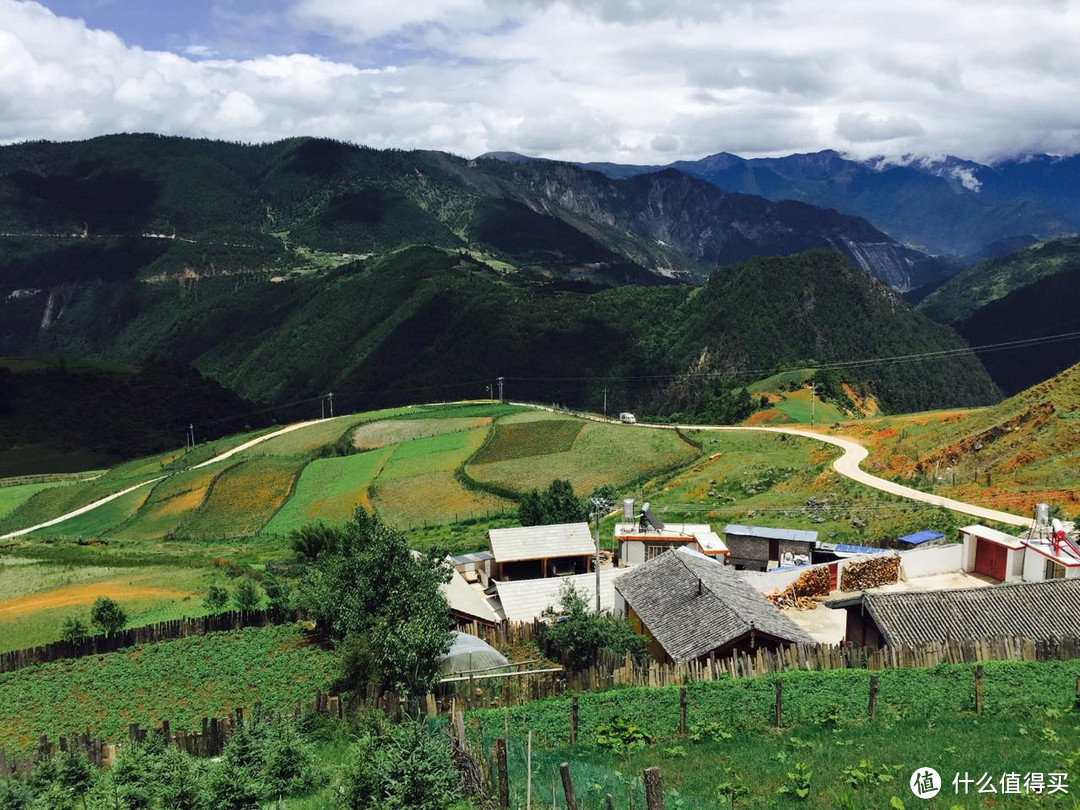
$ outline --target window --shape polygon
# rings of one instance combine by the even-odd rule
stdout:
[[[1065,579],[1065,567],[1052,560],[1047,560],[1045,574],[1045,578],[1049,580],[1054,579]]]
[[[645,546],[645,560],[647,561],[652,559],[667,551],[670,547],[664,544],[650,544]]]

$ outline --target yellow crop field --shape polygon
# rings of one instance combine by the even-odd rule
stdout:
[[[448,523],[514,507],[511,502],[493,495],[466,490],[447,471],[426,474],[380,482],[375,489],[374,505],[381,517],[392,526],[404,529],[424,522],[435,523]]]
[[[283,505],[293,489],[295,478],[304,461],[295,457],[270,456],[265,458],[248,459],[228,469],[216,479],[201,507],[178,528],[182,533],[198,537],[236,537],[250,535],[259,531]]]
[[[444,434],[471,430],[489,425],[493,419],[489,417],[466,418],[394,419],[367,423],[360,426],[353,432],[353,446],[359,449],[377,449],[393,444]]]

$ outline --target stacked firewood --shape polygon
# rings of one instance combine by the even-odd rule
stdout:
[[[821,566],[809,569],[801,574],[798,578],[782,590],[775,591],[767,597],[779,608],[812,609],[817,606],[817,602],[812,598],[816,596],[825,596],[829,595],[830,581],[828,567]]]
[[[861,562],[850,563],[842,568],[840,591],[859,591],[897,582],[899,577],[900,561],[899,555],[878,555]]]

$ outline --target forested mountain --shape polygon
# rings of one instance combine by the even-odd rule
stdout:
[[[296,139],[258,146],[145,135],[108,136],[77,143],[39,142],[0,147],[0,290],[53,291],[58,284],[107,277],[172,277],[267,269],[284,272],[311,266],[311,250],[354,257],[418,243],[480,251],[498,260],[505,269],[532,281],[583,279],[598,283],[655,283],[673,278],[702,279],[715,268],[757,255],[778,255],[812,247],[835,247],[863,268],[899,287],[910,287],[924,257],[901,248],[862,220],[802,205],[774,204],[759,198],[721,193],[712,185],[669,171],[631,188],[575,166],[547,163],[515,167],[498,160],[471,161],[443,153],[368,149],[326,140]]]
[[[5,351],[40,355],[73,354],[133,361],[152,355],[191,365],[246,398],[270,404],[333,391],[342,407],[357,408],[421,400],[484,395],[495,377],[506,376],[507,396],[600,408],[604,386],[610,388],[610,402],[654,414],[691,413],[718,389],[738,387],[782,365],[932,351],[963,345],[953,331],[928,321],[882,283],[853,268],[838,252],[816,251],[785,258],[759,259],[715,273],[706,286],[625,286],[577,291],[511,281],[506,274],[467,254],[428,246],[412,248],[362,260],[319,274],[300,275],[276,282],[210,276],[179,285],[123,279],[82,286],[69,298],[62,316],[40,330],[44,301],[30,296],[5,303]],[[886,407],[900,410],[990,402],[998,393],[976,358],[957,356],[946,361],[854,369],[851,379],[868,380]]]
[[[1002,257],[981,262],[960,273],[920,303],[919,308],[934,320],[951,325],[974,346],[1041,338],[1080,331],[1080,317],[1072,303],[1080,296],[1080,237],[1039,243]],[[1034,347],[996,350],[982,354],[982,362],[1005,393],[1013,394],[1050,377],[1080,361],[1080,340],[1070,339]]]
[[[849,160],[833,150],[775,158],[747,159],[723,152],[694,161],[680,161],[663,166],[638,166],[607,163],[581,164],[615,179],[625,179],[666,169],[675,169],[710,182],[725,191],[759,195],[771,200],[796,200],[864,218],[900,242],[934,254],[947,254],[959,257],[978,256],[1000,239],[1041,239],[1080,232],[1080,156],[1060,157],[1041,155],[987,165],[950,157],[940,160],[912,160],[905,163]],[[521,163],[524,156],[494,153]]]

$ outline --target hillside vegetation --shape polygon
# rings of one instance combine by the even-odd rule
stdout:
[[[1028,514],[1037,502],[1044,501],[1061,508],[1070,516],[1080,516],[1076,469],[1080,458],[1080,364],[991,408],[899,416],[844,424],[843,432],[868,444],[872,454],[863,467],[892,478],[909,479],[967,501]]]

